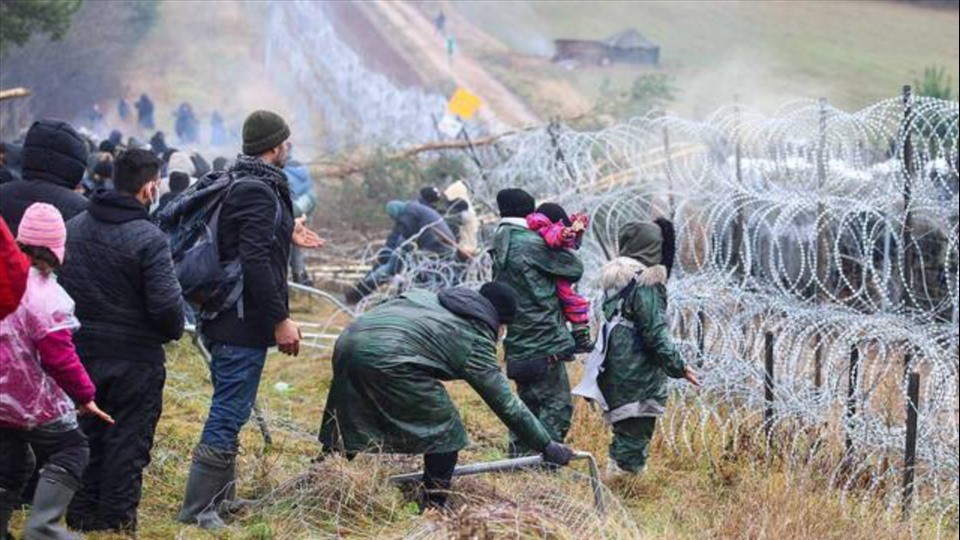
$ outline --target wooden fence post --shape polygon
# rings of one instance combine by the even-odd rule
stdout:
[[[911,372],[908,377],[908,393],[906,443],[904,461],[902,518],[906,521],[910,516],[914,495],[914,488],[917,452],[918,423],[920,380],[920,375],[916,372]]]
[[[775,410],[774,409],[775,372],[774,359],[774,337],[772,332],[765,332],[765,360],[764,395],[765,399],[764,422],[764,427],[768,441],[772,434]]]

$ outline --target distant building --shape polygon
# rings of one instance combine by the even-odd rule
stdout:
[[[602,41],[560,39],[554,40],[555,49],[554,62],[574,61],[580,63],[604,66],[614,63],[626,63],[646,65],[659,65],[660,47],[648,39],[635,29],[629,29],[613,35]]]

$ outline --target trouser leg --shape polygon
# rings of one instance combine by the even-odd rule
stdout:
[[[613,439],[609,452],[610,458],[615,461],[619,468],[629,473],[639,473],[643,471],[649,458],[649,446],[656,429],[656,418],[632,418],[613,424]]]
[[[447,502],[452,483],[452,476],[458,460],[458,452],[450,452],[448,453],[428,454],[424,455],[424,468],[423,489],[419,497],[421,510],[429,508],[443,509],[447,507]]]
[[[571,425],[573,410],[572,398],[565,364],[560,361],[549,366],[547,373],[543,380],[532,383],[516,385],[518,396],[528,408],[540,421],[553,441],[563,443]],[[541,453],[542,449],[529,448],[521,443],[515,434],[510,433],[510,453],[514,458],[521,455]]]
[[[0,428],[0,540],[8,540],[8,525],[12,514],[22,506],[21,497],[24,487],[34,470],[36,461],[31,447],[20,435],[20,430],[6,429]]]
[[[239,433],[250,417],[257,394],[266,357],[266,349],[240,347],[207,340],[207,347],[211,354],[211,372],[214,388],[209,414],[201,436],[201,443],[221,451],[235,453],[237,450]]]
[[[24,433],[31,446],[42,449],[50,458],[41,471],[40,478],[33,498],[30,516],[24,530],[25,538],[41,540],[56,540],[77,538],[60,525],[74,494],[80,485],[80,481],[89,458],[89,450],[86,438],[80,429],[76,428],[65,431],[49,431],[42,428]]]

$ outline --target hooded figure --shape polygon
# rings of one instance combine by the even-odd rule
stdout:
[[[563,442],[570,428],[573,408],[565,362],[573,359],[575,344],[556,294],[557,279],[579,281],[583,273],[583,264],[572,251],[551,249],[538,233],[529,229],[525,218],[535,212],[535,201],[531,195],[519,189],[502,190],[497,197],[502,219],[495,232],[491,251],[494,279],[513,288],[517,294],[517,315],[505,340],[505,350],[508,376],[516,383],[519,397],[544,425],[554,441]],[[511,435],[511,454],[518,455],[537,449],[524,446],[521,436]]]
[[[22,153],[22,171],[23,181],[0,185],[0,213],[12,231],[16,231],[26,209],[34,203],[42,202],[54,205],[66,221],[87,209],[87,201],[77,190],[86,172],[88,152],[86,143],[73,127],[64,122],[53,120],[43,120],[34,123],[27,134]]]
[[[664,414],[667,401],[667,378],[686,379],[698,386],[696,377],[679,353],[670,335],[666,320],[667,292],[665,286],[673,265],[675,246],[673,227],[668,220],[660,219],[655,222],[633,222],[622,227],[619,239],[620,256],[605,265],[601,275],[601,285],[604,290],[603,308],[605,321],[596,350],[588,360],[584,381],[574,390],[574,394],[586,396],[598,402],[605,411],[604,421],[613,427],[613,441],[610,447],[610,474],[643,472],[649,455],[649,444],[654,433],[657,419]]]
[[[333,379],[323,417],[319,438],[326,452],[346,452],[348,456],[360,452],[425,454],[425,493],[421,494],[421,506],[443,507],[458,454],[468,443],[468,438],[459,414],[442,382],[460,380],[467,382],[502,421],[530,447],[542,452],[548,462],[565,465],[571,457],[570,450],[551,441],[549,434],[537,419],[511,391],[498,366],[496,347],[500,327],[513,321],[516,305],[513,290],[501,284],[487,284],[477,292],[463,288],[444,289],[438,294],[420,290],[409,292],[366,313],[349,326],[337,341],[333,355]]]

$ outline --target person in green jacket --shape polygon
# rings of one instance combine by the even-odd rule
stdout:
[[[565,363],[574,359],[575,343],[556,295],[556,280],[563,278],[575,283],[583,276],[583,266],[574,251],[550,249],[538,233],[529,229],[525,218],[535,211],[535,202],[532,196],[520,189],[506,189],[497,194],[497,201],[502,219],[495,233],[491,250],[494,281],[508,285],[517,292],[517,313],[505,340],[507,374],[516,384],[518,396],[546,428],[552,440],[563,443],[570,428],[573,410],[570,386]],[[526,454],[539,450],[525,445],[518,433],[511,433],[511,456]]]
[[[441,381],[464,380],[475,390],[499,418],[529,446],[541,450],[547,463],[566,466],[573,454],[571,450],[553,441],[539,421],[511,391],[507,381],[498,368],[496,345],[503,326],[512,322],[516,309],[515,293],[503,284],[488,283],[477,292],[460,286],[435,293],[422,290],[409,291],[361,316],[347,328],[336,343],[333,355],[333,378],[318,437],[326,453],[341,452],[350,457],[361,452],[424,454],[424,480],[420,498],[421,508],[444,506],[459,451],[468,445],[468,438],[459,414]]]
[[[597,401],[605,412],[604,421],[613,428],[613,440],[609,450],[608,474],[612,477],[624,473],[642,473],[649,457],[649,445],[653,436],[658,418],[664,414],[668,396],[667,378],[685,379],[699,389],[697,375],[685,362],[672,340],[666,321],[667,294],[665,285],[672,269],[675,250],[673,227],[669,221],[661,218],[654,222],[635,222],[624,225],[619,236],[619,257],[605,264],[600,279],[605,294],[603,307],[605,322],[597,348],[588,360],[584,379],[573,392]]]

